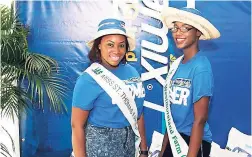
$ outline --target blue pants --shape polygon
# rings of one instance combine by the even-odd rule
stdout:
[[[97,127],[90,124],[87,124],[86,129],[85,127],[86,139],[86,149],[87,157],[134,157],[135,155],[135,135],[131,127],[130,126],[123,128],[113,128]]]

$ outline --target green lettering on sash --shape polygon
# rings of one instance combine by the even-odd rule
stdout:
[[[176,147],[176,150],[179,155],[181,152],[181,151],[180,147]]]
[[[176,149],[178,155],[179,153],[180,155],[181,151],[180,145],[177,140],[177,136],[173,136],[172,138],[174,141],[174,142]]]
[[[98,75],[102,73],[103,72],[98,66],[97,68],[92,70],[94,73]]]

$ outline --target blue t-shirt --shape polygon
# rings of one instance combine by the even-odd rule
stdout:
[[[201,97],[208,96],[211,98],[213,95],[213,89],[214,85],[213,76],[209,60],[205,56],[201,56],[199,51],[196,55],[184,64],[181,62],[176,72],[172,78],[171,86],[172,92],[172,101],[171,108],[172,116],[178,132],[183,133],[189,136],[191,135],[194,119],[194,103],[198,101]],[[213,141],[212,140],[212,135],[208,123],[206,123],[204,128],[204,132],[203,139],[209,142]]]
[[[110,96],[100,86],[88,73],[84,72],[77,80],[74,90],[73,95],[72,106],[79,108],[83,110],[89,110],[88,123],[98,127],[122,128],[130,125],[128,121],[123,114],[117,104],[113,104]],[[145,93],[143,85],[140,79],[139,73],[131,65],[127,64],[120,64],[118,68],[110,70],[108,70],[120,79],[124,81],[127,86],[129,87],[132,92],[133,97],[136,103],[138,112],[138,116],[139,118],[143,111],[143,104]]]

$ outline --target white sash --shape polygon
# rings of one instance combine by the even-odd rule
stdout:
[[[165,117],[167,130],[168,135],[170,144],[172,151],[174,157],[186,157],[188,152],[188,146],[187,144],[178,132],[175,125],[171,114],[170,103],[170,86],[171,80],[177,69],[183,57],[183,55],[173,62],[169,71],[166,79],[166,83],[163,90],[164,94],[165,113]]]
[[[141,140],[138,128],[137,117],[138,117],[137,108],[134,99],[131,94],[130,95],[129,89],[122,80],[121,80],[101,65],[97,63],[93,63],[90,67],[85,70],[97,83],[101,86],[112,99],[112,102],[117,104],[120,109],[126,118],[129,122],[136,136],[135,144],[136,152],[136,157],[140,156],[139,155],[139,151],[138,150]]]

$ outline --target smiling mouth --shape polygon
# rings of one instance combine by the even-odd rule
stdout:
[[[176,42],[179,44],[181,44],[187,39],[183,38],[176,38]]]
[[[117,62],[115,61],[119,61],[120,57],[115,55],[110,55],[111,60]]]

